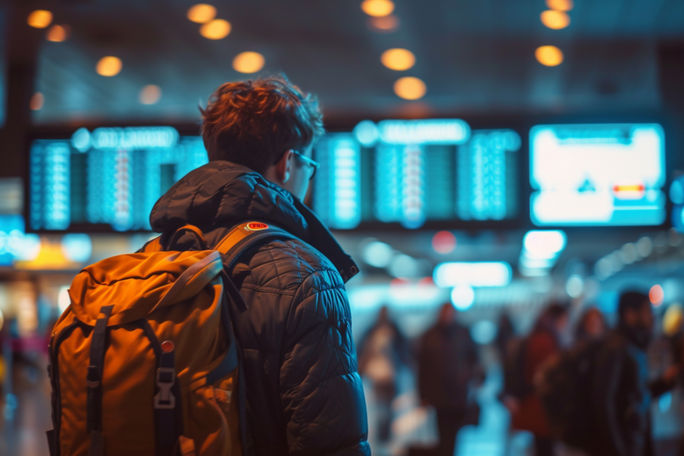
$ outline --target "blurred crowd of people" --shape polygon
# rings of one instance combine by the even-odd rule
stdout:
[[[650,406],[659,396],[677,387],[684,375],[680,367],[684,361],[684,335],[681,316],[667,331],[669,351],[667,366],[657,372],[649,367],[648,349],[655,335],[654,310],[647,294],[629,289],[619,295],[614,325],[595,307],[580,307],[564,301],[552,300],[541,310],[528,333],[519,335],[510,315],[505,310],[499,315],[497,335],[490,345],[496,352],[502,379],[498,398],[510,415],[509,437],[519,431],[525,431],[533,436],[533,455],[540,456],[558,454],[616,456],[654,455],[653,423]],[[382,307],[376,322],[365,332],[358,345],[359,371],[372,391],[375,410],[370,426],[380,444],[389,441],[399,387],[397,383],[403,368],[413,375],[417,407],[427,410],[433,415],[437,441],[427,445],[410,445],[401,452],[410,455],[455,455],[458,431],[466,425],[478,426],[480,406],[475,398],[489,371],[469,328],[459,321],[458,313],[449,302],[440,307],[434,324],[414,340],[407,339],[391,317],[387,306]],[[684,444],[680,444],[678,454],[684,454]]]

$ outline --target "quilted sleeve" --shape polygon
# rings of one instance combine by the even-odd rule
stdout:
[[[352,340],[350,308],[343,283],[336,270],[325,270],[312,273],[303,281],[295,295],[285,329],[284,348],[280,370],[280,394],[285,417],[288,449],[290,455],[370,455],[370,448],[367,442],[367,421],[365,401],[361,380],[357,372],[357,363]]]

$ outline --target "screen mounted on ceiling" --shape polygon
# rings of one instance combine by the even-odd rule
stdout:
[[[316,158],[322,165],[315,178],[314,209],[330,227],[340,229],[350,229],[370,223],[397,224],[410,229],[418,228],[430,222],[464,224],[510,220],[518,214],[517,169],[521,144],[520,134],[510,129],[472,129],[461,119],[427,119],[423,120],[384,120],[379,122],[363,121],[350,132],[329,133],[316,146]]]
[[[590,124],[536,125],[530,131],[530,182],[533,190],[530,202],[531,220],[538,226],[651,226],[664,224],[666,216],[666,200],[663,190],[666,181],[665,168],[665,134],[661,125],[654,123]]]
[[[116,231],[149,231],[149,214],[155,202],[169,187],[189,171],[207,162],[207,157],[201,138],[196,136],[180,136],[176,128],[165,127],[151,127],[97,128],[91,131],[84,128],[78,129],[69,137],[53,139],[35,139],[30,143],[28,178],[28,227],[33,231],[103,230]]]

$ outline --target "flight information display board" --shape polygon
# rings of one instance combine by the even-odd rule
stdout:
[[[383,120],[376,125],[364,120],[353,132],[328,134],[316,147],[316,157],[323,165],[315,180],[314,208],[329,226],[339,229],[352,229],[364,223],[397,223],[412,230],[430,222],[454,222],[459,223],[497,221],[515,218],[518,205],[517,173],[521,144],[520,134],[512,130],[471,130],[464,121],[456,119],[432,119],[428,120]]]
[[[625,124],[590,124],[536,125],[530,131],[530,181],[533,191],[530,202],[531,218],[534,224],[541,226],[623,226],[662,225],[666,218],[666,200],[663,190],[666,181],[665,164],[665,135],[662,126],[655,123]]]
[[[207,155],[200,137],[181,137],[176,129],[169,127],[128,127],[114,128],[79,129],[68,139],[37,139],[31,142],[29,160],[28,219],[30,231],[94,230],[137,231],[149,230],[149,214],[155,202],[171,185],[191,170],[207,162]]]
[[[327,133],[316,145],[313,158],[322,163],[313,181],[311,204],[322,220],[334,229],[352,229],[374,225],[393,225],[414,229],[436,222],[452,226],[474,226],[481,223],[511,220],[519,216],[519,165],[521,152],[521,134],[511,129],[472,129],[465,121],[458,119],[429,119],[425,120],[385,120],[378,122],[365,121],[349,131]],[[200,136],[183,136],[172,126],[154,127],[105,127],[90,129],[81,128],[60,137],[38,137],[30,142],[27,188],[27,230],[32,231],[149,231],[149,213],[160,196],[187,172],[208,162],[206,153]]]

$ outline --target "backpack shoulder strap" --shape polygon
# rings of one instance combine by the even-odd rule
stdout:
[[[248,221],[235,226],[226,236],[224,236],[213,249],[220,252],[223,256],[224,267],[226,271],[230,271],[242,254],[250,248],[259,243],[272,239],[298,239],[297,237],[276,226],[261,222],[253,221]]]

